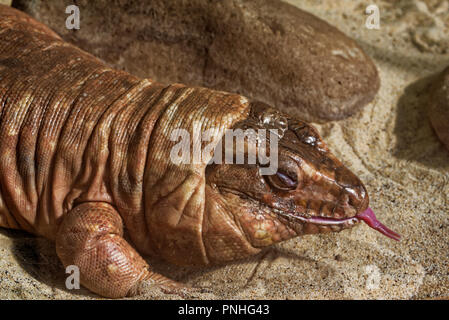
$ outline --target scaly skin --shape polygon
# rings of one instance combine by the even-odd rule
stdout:
[[[77,265],[80,269],[82,284],[98,294],[109,297],[121,297],[137,293],[142,286],[154,284],[174,292],[181,285],[154,272],[141,255],[158,256],[174,264],[203,265],[222,263],[256,254],[265,246],[303,234],[337,231],[353,226],[359,220],[353,217],[368,207],[368,196],[362,183],[331,154],[313,127],[284,115],[261,103],[251,102],[239,95],[174,84],[168,86],[112,69],[94,57],[63,41],[45,26],[16,10],[0,5],[0,226],[28,231],[56,241],[56,252],[64,265]],[[174,129],[182,128],[192,132],[198,123],[200,132],[215,127],[211,145],[218,145],[226,129],[273,127],[286,129],[279,143],[279,172],[273,176],[261,177],[258,165],[207,164],[210,158],[201,163],[175,165],[169,158],[170,150],[177,142],[169,140]],[[122,237],[125,227],[133,246]],[[335,218],[325,223],[312,217]]]

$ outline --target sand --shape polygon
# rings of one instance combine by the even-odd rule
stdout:
[[[202,269],[180,268],[157,261],[155,267],[163,274],[189,284],[208,288],[210,292],[192,294],[192,298],[234,299],[402,299],[449,298],[449,153],[438,140],[429,123],[427,115],[428,87],[434,75],[449,64],[449,20],[449,2],[440,0],[428,1],[377,1],[380,9],[380,30],[365,28],[365,7],[372,2],[340,0],[325,1],[305,0],[288,0],[293,4],[321,17],[355,39],[374,60],[379,70],[381,81],[381,88],[374,101],[365,107],[363,111],[349,119],[317,126],[333,152],[363,180],[370,194],[371,206],[381,221],[403,236],[401,242],[394,242],[363,224],[337,234],[304,236],[269,248],[256,257],[224,266]],[[24,233],[1,229],[0,234],[0,299],[84,299],[99,298],[85,289],[68,291],[64,285],[65,275],[51,242]],[[180,297],[164,295],[157,291],[137,297],[141,299],[167,298],[175,299]]]

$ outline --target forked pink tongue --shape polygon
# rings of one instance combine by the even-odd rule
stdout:
[[[361,213],[356,216],[358,218],[364,221],[367,225],[376,230],[380,232],[386,236],[394,240],[399,241],[401,237],[399,234],[393,231],[385,226],[379,221],[377,219],[372,209],[368,207],[368,209]]]

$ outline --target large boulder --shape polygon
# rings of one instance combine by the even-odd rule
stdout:
[[[318,122],[341,119],[351,115],[373,99],[379,87],[379,79],[376,67],[355,41],[324,21],[291,5],[278,0],[213,0],[168,1],[164,0],[141,1],[133,0],[110,1],[106,0],[78,1],[81,19],[80,30],[67,30],[65,21],[68,16],[64,10],[74,1],[14,0],[13,5],[48,25],[68,41],[101,58],[116,68],[122,68],[139,77],[149,77],[164,82],[178,82],[240,93],[254,99],[263,101],[304,119]]]

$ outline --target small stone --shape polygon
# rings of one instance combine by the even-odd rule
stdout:
[[[437,135],[444,145],[449,151],[449,66],[440,75],[432,86],[431,93],[431,97],[429,109],[429,115],[431,123]]]

